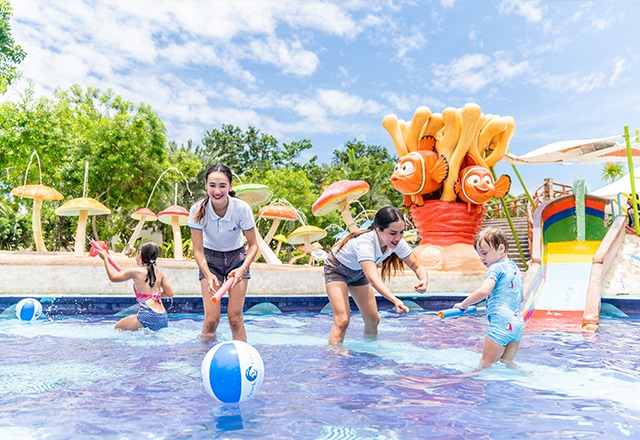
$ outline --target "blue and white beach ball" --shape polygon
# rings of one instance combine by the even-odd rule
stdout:
[[[17,318],[23,321],[34,321],[38,319],[42,312],[42,307],[41,303],[37,300],[33,298],[26,298],[19,301],[15,307],[15,311]]]
[[[264,366],[262,358],[256,349],[247,343],[240,341],[227,341],[215,345],[205,356],[202,363],[202,377],[204,386],[208,393],[221,403],[238,403],[249,399],[255,395],[261,387],[264,377]]]

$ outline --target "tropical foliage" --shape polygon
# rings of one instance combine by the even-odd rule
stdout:
[[[11,31],[10,18],[13,11],[9,0],[0,0],[0,93],[4,93],[9,85],[16,79],[19,73],[17,67],[22,62],[26,55],[25,51],[20,46],[16,44],[12,36]]]
[[[42,210],[44,240],[49,250],[67,249],[73,244],[76,219],[54,215],[54,210],[66,200],[86,196],[96,199],[112,210],[111,215],[92,217],[88,235],[96,239],[110,240],[111,249],[119,251],[132,233],[136,223],[129,215],[138,208],[147,206],[156,213],[175,203],[187,208],[204,193],[204,176],[207,168],[218,162],[226,163],[236,174],[233,184],[260,183],[270,187],[274,201],[291,204],[301,212],[301,222],[282,225],[279,232],[287,234],[302,223],[313,224],[334,233],[346,228],[337,212],[315,218],[310,209],[327,185],[339,179],[366,180],[372,190],[352,207],[353,215],[389,204],[397,204],[401,197],[391,186],[389,180],[395,161],[385,148],[353,140],[345,143],[344,149],[335,150],[330,164],[318,164],[315,156],[303,163],[300,159],[301,154],[313,146],[305,139],[281,144],[272,136],[250,127],[245,131],[229,124],[208,131],[199,144],[178,145],[166,138],[164,124],[148,105],[129,102],[112,92],[75,85],[68,89],[56,91],[53,97],[34,98],[32,90],[26,90],[19,102],[4,102],[0,108],[0,190],[4,194],[0,227],[0,248],[16,249],[32,247],[29,210],[33,200],[9,197],[10,190],[18,185],[40,183],[55,188],[66,197],[63,202],[44,202]],[[147,226],[162,234],[164,243],[172,244],[169,226],[156,222]],[[270,225],[270,221],[258,220],[260,231],[264,236]],[[33,151],[38,152],[39,162],[30,160]],[[331,233],[326,240],[329,246],[334,240]],[[85,181],[85,163],[89,170]]]
[[[604,181],[611,180],[609,181],[613,182],[617,180],[622,177],[623,177],[625,168],[623,164],[611,162],[606,162],[601,171],[601,179]]]

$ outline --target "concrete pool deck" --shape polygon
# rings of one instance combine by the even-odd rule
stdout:
[[[20,296],[33,295],[54,295],[58,296],[81,295],[121,295],[132,296],[130,283],[113,283],[108,280],[102,261],[98,257],[78,256],[68,252],[49,252],[45,253],[0,251],[0,295]],[[251,267],[252,278],[249,284],[247,296],[289,296],[326,295],[322,267],[302,265],[269,265],[262,263],[254,263]],[[165,272],[174,290],[175,296],[192,295],[200,296],[197,264],[192,260],[178,260],[159,258],[158,267]],[[429,271],[428,294],[435,295],[467,294],[478,287],[483,278],[484,273],[441,272]],[[395,294],[415,294],[413,287],[417,280],[412,271],[408,270],[401,276],[394,277],[387,283]],[[136,265],[134,259],[112,253],[112,258],[125,269]]]

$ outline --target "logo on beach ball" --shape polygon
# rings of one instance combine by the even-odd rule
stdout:
[[[34,321],[38,319],[42,312],[42,307],[41,303],[37,300],[33,298],[26,298],[19,301],[16,306],[15,311],[17,318],[23,321]]]
[[[202,374],[203,384],[208,393],[221,403],[238,403],[248,400],[258,392],[264,379],[264,366],[262,358],[255,348],[243,341],[227,341],[215,345],[205,356],[202,363]]]

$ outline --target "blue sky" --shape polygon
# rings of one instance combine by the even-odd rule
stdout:
[[[251,1],[133,0],[13,0],[12,32],[15,39],[28,53],[20,68],[33,83],[37,95],[50,95],[53,90],[76,84],[112,90],[129,101],[149,103],[166,124],[168,138],[184,144],[190,138],[198,145],[205,132],[229,123],[245,129],[250,125],[285,142],[307,138],[315,145],[310,154],[328,163],[332,152],[354,138],[395,151],[391,138],[381,124],[383,116],[393,114],[410,121],[417,106],[427,106],[434,112],[475,101],[484,113],[515,117],[516,129],[509,148],[517,156],[555,141],[619,135],[627,124],[633,131],[640,128],[640,3],[635,0],[584,1],[488,0],[379,1],[371,0],[322,1],[306,0]],[[590,191],[602,186],[600,165],[531,165],[518,167],[528,188],[533,191],[546,176],[570,185],[576,177],[586,179]],[[522,192],[509,165],[498,163],[497,172],[513,175],[512,194]],[[17,94],[8,92],[4,100]]]

